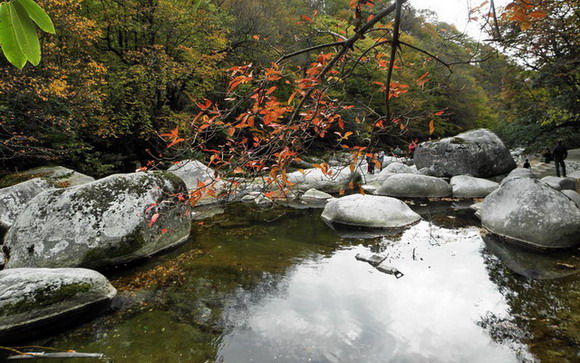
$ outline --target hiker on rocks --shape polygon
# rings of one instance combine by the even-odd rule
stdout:
[[[561,140],[558,140],[557,143],[552,152],[553,159],[555,163],[556,169],[556,174],[559,178],[560,176],[560,166],[562,169],[562,173],[563,177],[566,177],[566,169],[564,161],[567,158],[568,154],[567,150],[564,145],[563,145]]]
[[[372,152],[370,152],[366,154],[367,168],[367,172],[370,174],[374,174],[375,163],[376,157],[375,159],[375,154]]]
[[[525,161],[523,165],[523,168],[531,169],[531,166],[528,159],[525,159]]]
[[[378,160],[380,171],[384,170],[383,169],[383,163],[385,155],[385,152],[382,150],[381,149],[378,153]]]

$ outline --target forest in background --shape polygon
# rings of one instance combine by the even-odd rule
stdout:
[[[61,164],[96,177],[135,170],[139,162],[160,158],[209,158],[201,149],[168,150],[166,136],[173,130],[194,134],[200,128],[194,121],[205,105],[218,105],[229,110],[224,119],[239,120],[244,111],[240,94],[252,91],[243,78],[235,85],[231,80],[252,74],[247,65],[270,72],[269,81],[276,82],[275,99],[290,100],[294,84],[308,77],[315,64],[324,65],[333,52],[328,49],[309,51],[283,61],[287,73],[282,77],[272,63],[293,52],[342,39],[358,27],[348,0],[293,0],[282,2],[259,0],[39,0],[39,4],[50,14],[58,33],[41,35],[42,61],[38,67],[27,66],[18,71],[0,56],[0,173],[47,164]],[[545,1],[545,15],[533,19],[533,27],[502,21],[495,42],[477,43],[449,24],[437,22],[435,14],[405,5],[400,26],[401,41],[418,48],[401,47],[392,77],[397,86],[390,107],[398,122],[389,131],[377,134],[378,147],[405,146],[410,142],[453,135],[466,130],[482,127],[493,129],[510,147],[521,146],[540,152],[562,138],[568,147],[580,147],[578,44],[578,1]],[[336,138],[350,146],[363,144],[373,136],[374,116],[383,113],[384,76],[390,57],[388,47],[374,46],[392,30],[391,15],[373,37],[362,38],[352,50],[350,59],[340,64],[342,77],[336,77],[326,95],[342,107],[341,126],[308,143],[314,152],[336,146]],[[272,110],[282,116],[282,106],[270,98]],[[225,139],[236,131],[225,127],[219,136]],[[368,20],[372,15],[372,7],[364,16]],[[204,148],[211,151],[211,140]]]

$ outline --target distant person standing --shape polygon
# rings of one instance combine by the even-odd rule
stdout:
[[[548,147],[543,155],[545,164],[546,163],[550,163],[552,160],[552,152]]]
[[[383,163],[385,155],[385,152],[382,150],[381,149],[378,153],[378,157],[377,157],[379,165],[380,171],[384,170],[383,169]]]
[[[567,149],[563,145],[561,140],[558,140],[557,143],[552,152],[553,159],[555,163],[557,176],[560,177],[560,166],[562,169],[562,173],[563,177],[566,177],[566,169],[564,161],[567,158],[568,154]]]

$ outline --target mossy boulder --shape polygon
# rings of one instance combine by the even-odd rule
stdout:
[[[30,267],[84,267],[97,268],[124,263],[145,257],[184,241],[189,235],[191,223],[187,206],[177,197],[186,191],[185,186],[180,179],[159,173],[134,173],[113,175],[95,182],[69,188],[44,192],[32,199],[13,224],[5,238],[5,248],[8,260],[5,268]]]
[[[508,173],[517,166],[509,151],[495,134],[486,129],[480,129],[463,133],[453,137],[421,143],[415,150],[413,158],[417,169],[428,168],[437,176],[451,176],[469,174],[476,177],[488,177]]]
[[[103,275],[95,271],[84,269],[45,269],[18,268],[0,271],[0,342],[7,336],[27,330],[34,329],[43,324],[54,324],[55,320],[64,319],[67,315],[108,302],[116,295],[116,290]]]
[[[39,178],[35,178],[9,187],[0,189],[0,228],[5,230],[9,229],[17,217],[19,213],[23,210],[27,203],[40,193],[53,188],[47,180]]]

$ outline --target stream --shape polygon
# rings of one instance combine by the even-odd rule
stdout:
[[[78,326],[28,343],[78,351],[104,353],[111,362],[459,362],[572,362],[580,360],[580,296],[579,281],[580,254],[578,249],[561,253],[540,254],[507,244],[481,233],[478,221],[468,207],[471,201],[414,201],[407,202],[424,220],[400,233],[381,237],[335,232],[320,219],[321,209],[276,208],[259,211],[244,205],[233,205],[226,211],[195,222],[190,240],[180,247],[138,263],[104,272],[120,293],[113,304],[116,310]],[[386,257],[385,263],[405,274],[400,278],[381,272],[369,264],[355,259],[356,254],[374,254]]]

